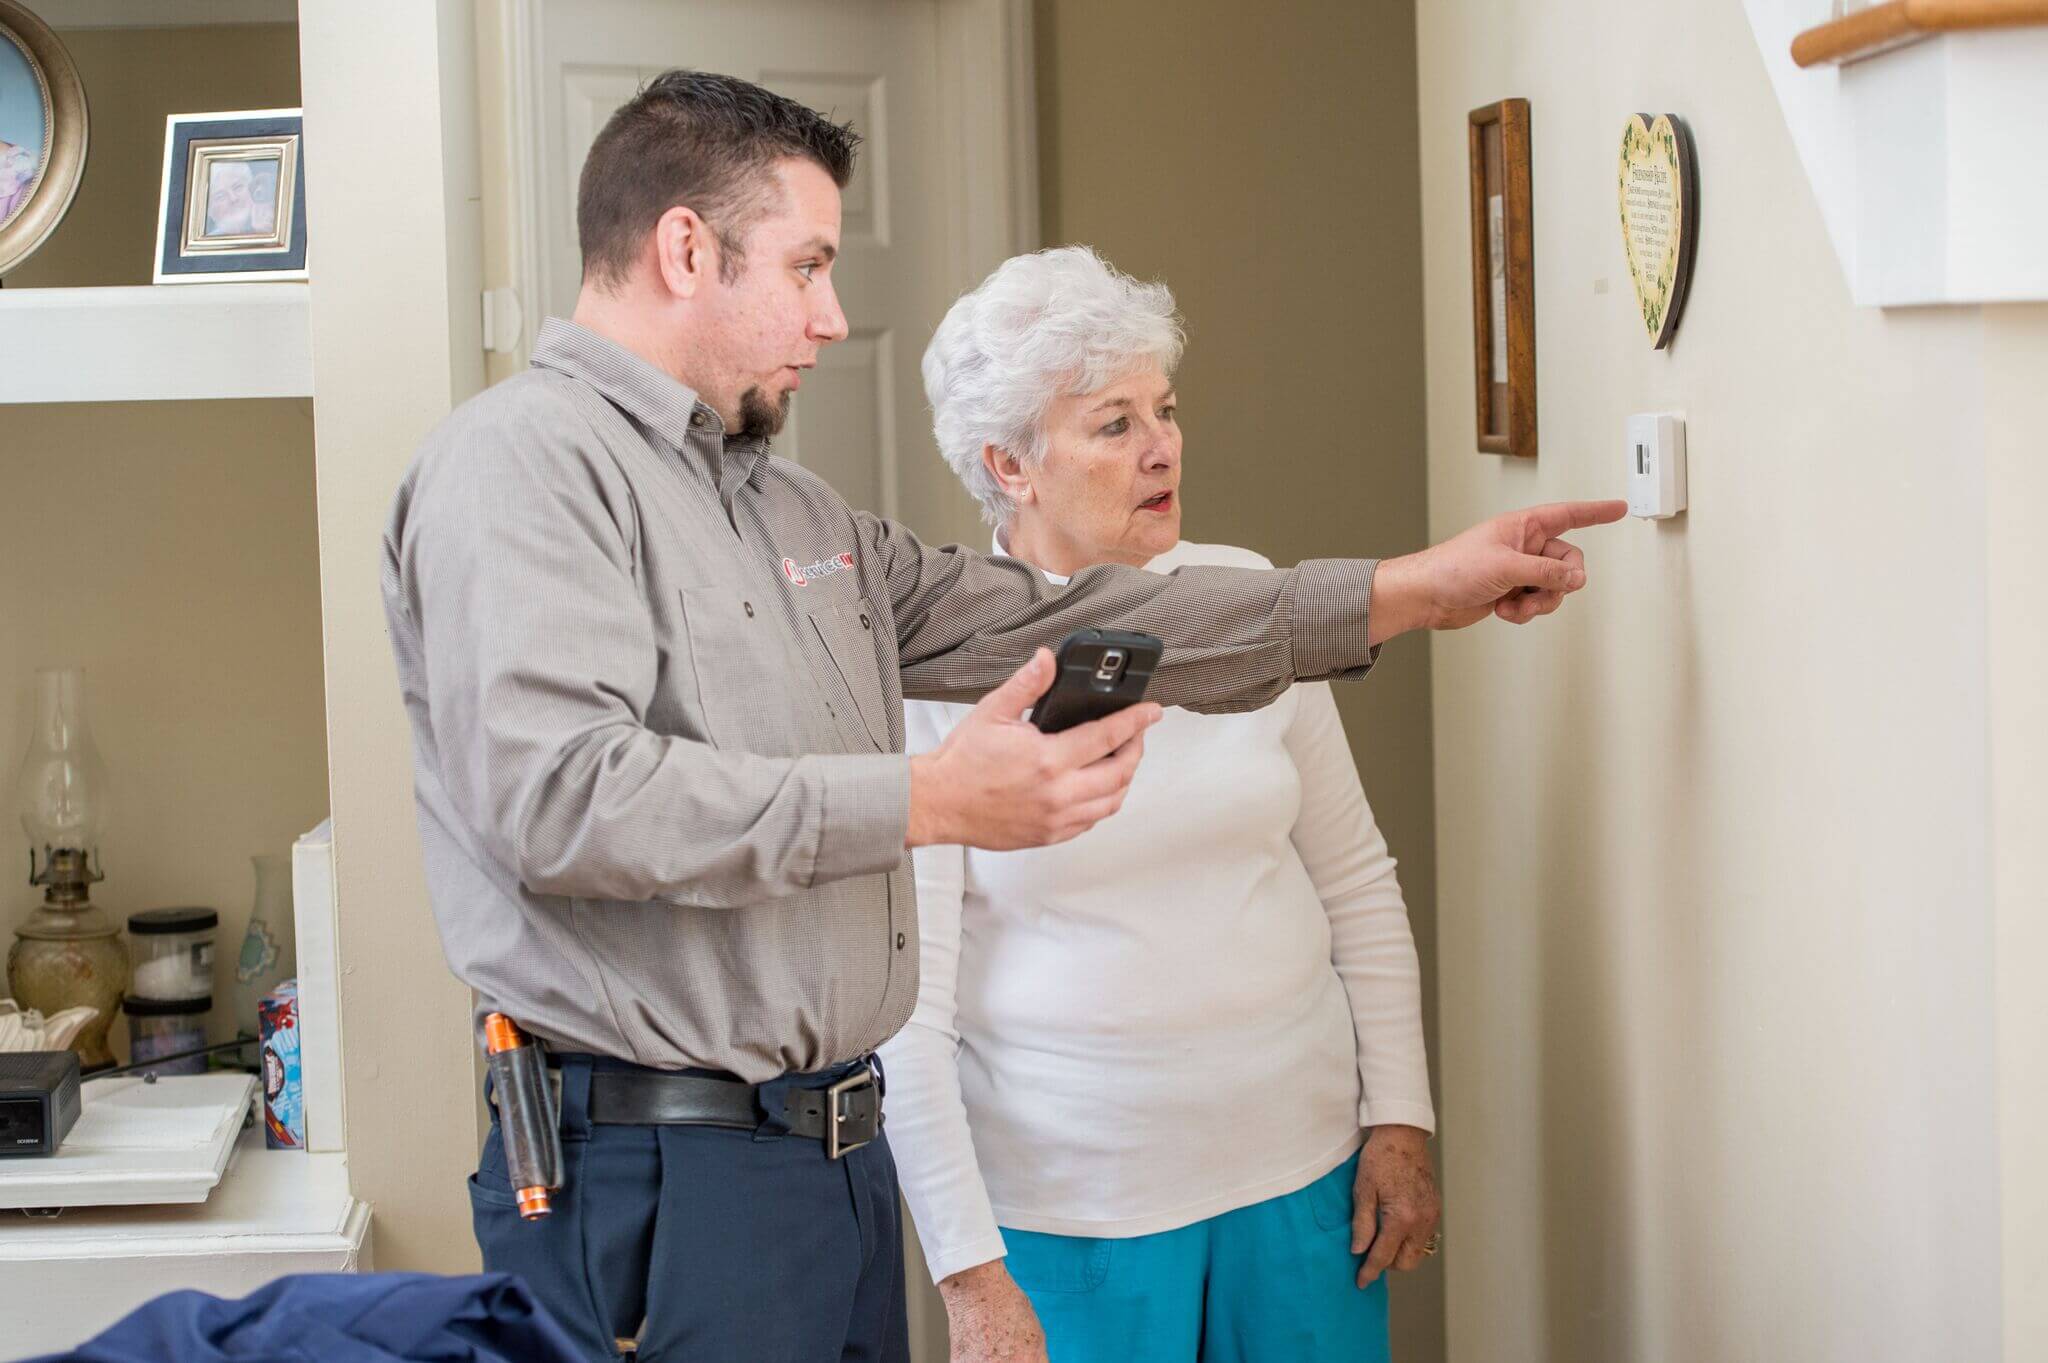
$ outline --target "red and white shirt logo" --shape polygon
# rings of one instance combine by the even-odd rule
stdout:
[[[784,557],[781,563],[783,574],[794,586],[803,587],[812,579],[852,570],[856,564],[852,553],[841,553],[801,567],[792,558]]]

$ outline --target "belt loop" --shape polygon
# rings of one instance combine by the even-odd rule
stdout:
[[[786,1110],[792,1096],[792,1088],[788,1074],[764,1082],[756,1087],[757,1101],[761,1110],[761,1120],[753,1135],[755,1142],[780,1141],[791,1129]]]
[[[558,1071],[561,1080],[560,1101],[560,1127],[565,1140],[588,1140],[590,1132],[590,1097],[593,1066],[587,1057],[565,1057],[560,1061]]]

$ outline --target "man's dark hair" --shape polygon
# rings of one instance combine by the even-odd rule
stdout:
[[[580,177],[577,217],[584,281],[608,287],[623,281],[646,235],[672,207],[689,206],[710,227],[721,247],[721,278],[730,284],[742,271],[750,228],[775,203],[771,167],[779,160],[797,156],[817,163],[842,190],[849,181],[860,136],[805,105],[732,76],[678,69],[659,75],[612,115],[592,144]]]

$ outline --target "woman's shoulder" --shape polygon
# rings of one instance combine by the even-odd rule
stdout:
[[[1225,544],[1208,544],[1182,540],[1172,549],[1152,560],[1148,567],[1156,571],[1169,571],[1184,566],[1218,566],[1266,569],[1275,567],[1271,560],[1253,550]]]

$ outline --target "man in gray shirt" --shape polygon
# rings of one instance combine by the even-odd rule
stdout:
[[[486,1265],[520,1273],[593,1359],[638,1332],[644,1359],[906,1359],[897,1201],[870,1052],[907,1021],[917,994],[917,924],[907,848],[936,842],[1016,849],[1075,837],[1120,804],[1158,703],[1048,737],[1020,719],[1053,675],[1046,645],[1083,626],[1141,629],[1166,643],[1151,696],[1202,711],[1255,708],[1298,680],[1363,676],[1378,643],[1403,630],[1545,614],[1585,580],[1565,529],[1618,518],[1621,503],[1572,504],[1515,513],[1407,559],[1310,561],[1286,571],[1089,569],[1061,590],[1022,563],[926,546],[901,527],[849,509],[820,479],[768,452],[804,370],[847,330],[831,277],[856,137],[804,107],[729,77],[671,71],[617,111],[592,145],[578,194],[585,281],[573,321],[545,324],[529,371],[465,403],[427,439],[397,494],[384,547],[384,598],[416,747],[416,792],[432,902],[450,965],[480,998],[546,1042],[559,1075],[566,1180],[547,1221],[519,1219],[495,1124],[471,1192]],[[904,695],[980,703],[939,751],[904,757]]]

